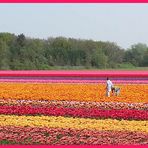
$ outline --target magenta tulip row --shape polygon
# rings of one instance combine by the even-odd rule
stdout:
[[[117,77],[148,77],[148,71],[143,71],[137,70],[133,71],[127,70],[21,70],[23,71],[19,70],[21,71],[0,71],[0,76],[26,76],[45,76],[64,76],[85,77]]]
[[[27,105],[25,106],[18,106],[14,105],[16,106],[1,106],[0,109],[0,114],[7,114],[24,115],[40,115],[57,116],[65,116],[89,118],[99,118],[103,119],[110,118],[115,119],[140,120],[148,120],[148,111],[144,110],[130,110],[126,109],[118,110],[101,110],[97,108],[93,108],[89,109],[85,108],[69,108],[53,106],[54,107],[39,107],[35,106],[35,107]]]
[[[59,145],[113,145],[142,145],[147,145],[148,143],[148,135],[147,133],[143,133],[124,131],[103,131],[89,130],[85,129],[83,130],[54,128],[49,128],[29,127],[25,127],[5,126],[1,126],[0,129],[0,143],[15,144],[32,144],[30,145],[38,144]]]

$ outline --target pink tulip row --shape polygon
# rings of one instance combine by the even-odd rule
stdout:
[[[19,70],[21,71],[0,71],[0,76],[31,76],[62,76],[67,76],[84,77],[115,77],[148,77],[148,71],[143,71],[137,70],[133,71],[127,70],[24,70],[26,71],[22,70],[23,71]]]
[[[84,108],[89,109],[96,108],[102,110],[123,110],[121,109],[130,110],[147,110],[148,112],[148,103],[134,103],[116,102],[89,102],[81,101],[83,102],[77,101],[56,101],[58,100],[51,101],[47,101],[41,100],[43,101],[35,100],[23,100],[5,99],[0,99],[0,105],[3,106],[13,105],[20,106],[24,106],[28,105],[34,107],[36,106],[44,108],[46,107],[48,108],[54,106],[56,106],[62,108],[76,108],[76,109],[80,108]]]
[[[89,108],[91,109],[83,108],[69,108],[53,106],[51,107],[39,107],[35,106],[35,107],[27,105],[25,107],[24,105],[20,106],[14,105],[16,106],[1,106],[0,109],[0,114],[8,114],[25,115],[40,115],[57,116],[65,116],[89,118],[100,118],[107,119],[105,118],[120,119],[124,119],[129,120],[127,119],[140,120],[148,120],[148,112],[144,110],[130,110],[126,109],[118,110],[103,110],[96,108]]]
[[[106,81],[104,80],[63,80],[65,79],[61,80],[39,80],[33,79],[35,80],[31,79],[33,80],[27,79],[0,79],[0,82],[12,82],[27,83],[106,83]],[[129,84],[133,84],[131,83],[136,84],[148,84],[148,80],[114,80],[114,83],[120,83],[125,84],[123,83]]]
[[[33,144],[63,145],[113,145],[130,145],[128,144],[137,145],[147,145],[148,143],[148,135],[147,133],[143,133],[124,131],[105,131],[87,130],[85,129],[83,130],[54,128],[49,128],[29,127],[25,127],[5,126],[1,126],[0,129],[0,143],[6,142],[9,144]]]

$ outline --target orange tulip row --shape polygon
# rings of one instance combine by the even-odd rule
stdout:
[[[120,95],[116,97],[116,96],[107,97],[105,96],[106,92],[104,84],[58,84],[48,83],[44,84],[40,83],[0,83],[0,98],[7,99],[15,99],[22,100],[20,99],[29,100],[57,100],[78,101],[86,101],[107,102],[117,102],[138,103],[146,103],[148,102],[147,97],[148,99],[148,85],[144,84],[138,85],[129,85],[121,84],[123,85],[118,85],[121,89],[121,93]]]

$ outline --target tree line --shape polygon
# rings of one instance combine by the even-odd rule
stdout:
[[[75,69],[92,69],[92,68],[96,69],[121,68],[144,67],[148,67],[148,49],[147,45],[140,43],[133,45],[128,49],[126,50],[120,47],[115,43],[111,42],[107,42],[88,40],[61,37],[53,38],[51,37],[45,40],[43,39],[30,38],[25,36],[24,34],[17,35],[9,33],[0,33],[0,70],[24,70],[37,69],[37,70],[65,68],[66,69],[71,69],[72,67]]]

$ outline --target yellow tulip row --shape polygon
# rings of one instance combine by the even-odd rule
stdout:
[[[109,98],[105,96],[106,92],[104,84],[61,84],[45,83],[47,84],[41,83],[0,83],[0,98],[9,99],[14,99],[35,100],[62,100],[73,101],[71,100],[78,101],[87,101],[108,102],[123,102],[134,103],[132,102],[139,103],[146,103],[148,102],[147,97],[148,99],[148,85],[144,84],[140,85],[127,85],[123,84],[118,85],[121,89],[121,95],[117,97],[113,96],[109,97]]]
[[[82,118],[63,117],[59,116],[60,117],[51,116],[25,116],[7,115],[0,115],[0,126],[19,126],[26,127],[24,126],[35,127],[39,127],[58,128],[62,128],[81,129],[86,129],[105,130],[122,131],[143,132],[148,133],[148,121],[133,121],[123,120],[119,121],[119,120],[108,119],[102,120],[92,119],[86,118],[88,119]]]

